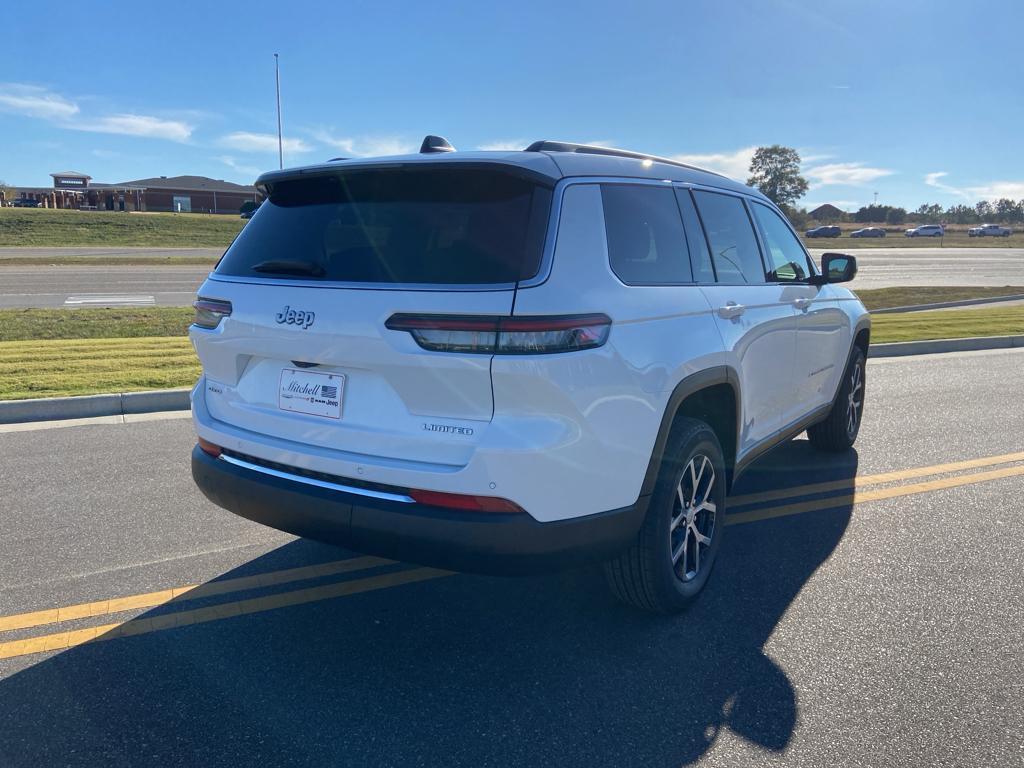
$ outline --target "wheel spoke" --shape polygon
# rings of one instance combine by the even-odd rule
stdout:
[[[710,537],[705,535],[699,531],[694,528],[693,531],[695,538],[698,543],[706,546],[710,545],[711,541]]]
[[[691,505],[696,505],[696,499],[699,488],[700,481],[703,476],[705,465],[707,461],[706,457],[702,457],[703,460],[699,471],[694,478],[693,460],[692,459],[689,465],[691,470],[691,478],[693,478],[693,483]]]

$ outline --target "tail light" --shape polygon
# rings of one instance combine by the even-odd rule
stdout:
[[[195,315],[193,324],[201,328],[210,329],[216,328],[224,317],[230,316],[232,312],[231,302],[222,300],[199,297],[193,304]]]
[[[559,316],[507,317],[395,314],[385,324],[388,329],[409,332],[420,347],[432,351],[486,354],[546,354],[578,351],[602,346],[607,341],[612,320],[603,314]]]
[[[422,490],[409,490],[408,495],[419,503],[431,506],[468,511],[513,514],[524,513],[523,509],[512,501],[498,497],[459,494]]]

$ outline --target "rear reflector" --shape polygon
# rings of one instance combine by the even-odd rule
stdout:
[[[409,490],[408,495],[419,503],[431,506],[469,511],[510,514],[524,513],[523,509],[513,502],[502,498],[496,497],[456,494],[423,490]]]
[[[224,317],[230,316],[232,312],[231,302],[222,300],[199,297],[193,304],[195,311],[193,324],[201,328],[210,329],[216,328]]]
[[[612,321],[608,316],[601,314],[558,316],[509,317],[396,314],[387,320],[386,327],[391,330],[409,332],[420,347],[433,351],[485,354],[547,354],[578,351],[602,346],[607,341]]]
[[[202,451],[215,458],[219,458],[222,452],[221,447],[203,439],[204,438],[198,437],[198,445]]]

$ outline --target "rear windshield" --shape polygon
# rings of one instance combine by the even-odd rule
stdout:
[[[442,169],[404,168],[368,169],[273,182],[267,198],[225,254],[215,272],[219,275],[283,279],[391,284],[426,284],[467,285],[509,283],[535,276],[539,269],[551,200],[551,190],[530,179],[499,168],[455,168],[450,165]]]

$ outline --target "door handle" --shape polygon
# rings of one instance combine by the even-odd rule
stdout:
[[[797,309],[804,310],[808,309],[812,302],[811,298],[798,298],[793,301],[794,305]]]
[[[729,300],[726,304],[718,309],[719,316],[726,319],[732,319],[741,316],[745,311],[746,307],[737,303]]]

